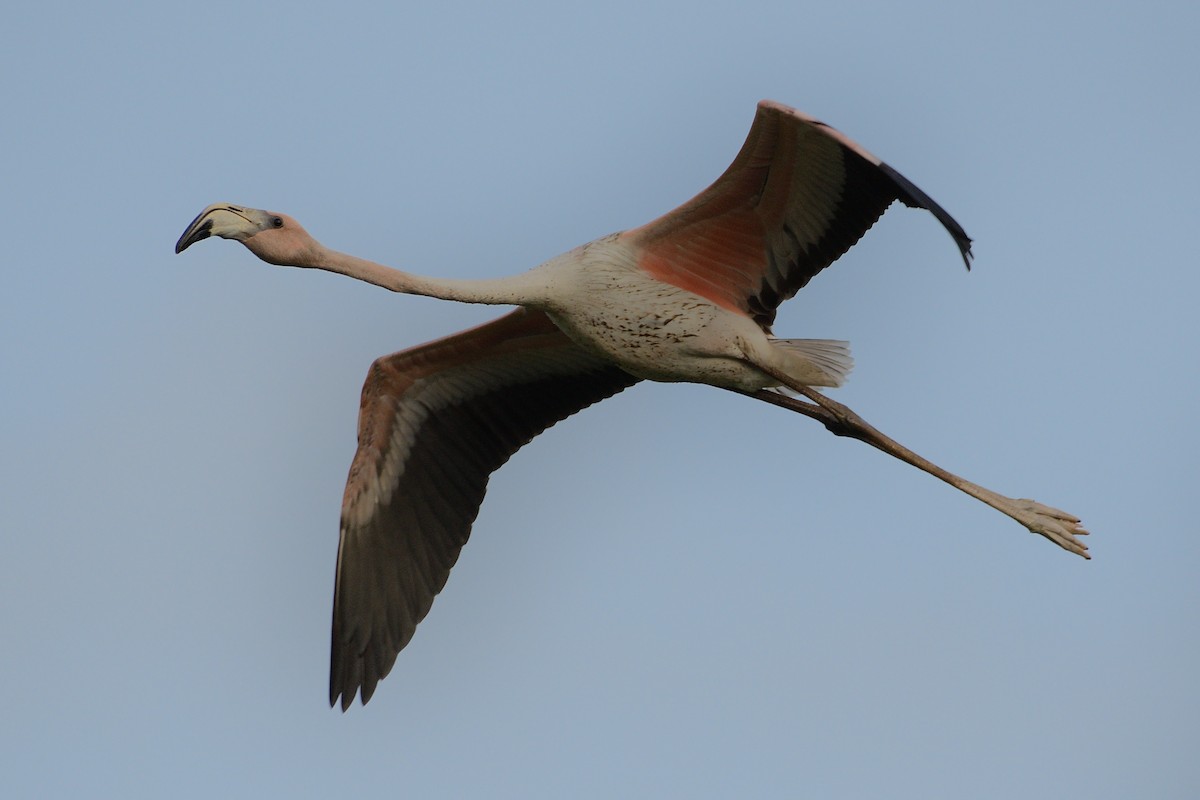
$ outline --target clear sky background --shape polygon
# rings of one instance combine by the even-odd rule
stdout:
[[[0,285],[0,694],[0,797],[433,797],[1190,798],[1200,796],[1200,542],[1196,506],[1198,362],[1196,215],[1200,11],[1191,3],[908,2],[605,2],[581,10],[568,3],[22,3],[7,10],[1,36]],[[333,275],[267,267],[232,242],[207,242],[175,257],[172,244],[199,209],[218,199],[291,213],[329,246],[434,276],[488,277],[518,272],[583,242],[649,220],[702,190],[734,157],[762,97],[793,105],[838,127],[895,166],[945,206],[976,239],[975,271],[966,274],[951,241],[929,215],[896,208],[849,254],[780,312],[780,335],[851,339],[858,367],[838,397],[896,439],[985,486],[1074,511],[1093,532],[1089,564],[935,480],[798,416],[707,387],[642,385],[549,431],[500,470],[448,587],[367,708],[327,708],[328,632],[340,497],[354,442],[359,387],[373,358],[498,316],[499,310],[398,296]]]

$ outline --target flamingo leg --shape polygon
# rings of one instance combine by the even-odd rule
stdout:
[[[1032,532],[1043,536],[1064,549],[1088,559],[1087,546],[1077,538],[1088,533],[1073,515],[1029,499],[1015,499],[1004,496],[957,476],[915,453],[879,431],[846,406],[828,398],[810,387],[794,386],[792,388],[812,402],[768,390],[760,390],[748,395],[757,399],[798,412],[819,421],[835,435],[857,439],[934,476],[1014,519]]]

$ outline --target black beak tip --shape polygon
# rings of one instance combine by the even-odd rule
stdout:
[[[191,245],[210,236],[213,222],[210,218],[197,227],[194,220],[188,228],[176,243],[175,249],[175,253],[178,254]]]

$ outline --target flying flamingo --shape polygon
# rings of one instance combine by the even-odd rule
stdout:
[[[357,691],[365,705],[443,588],[482,503],[488,477],[525,443],[556,422],[643,379],[709,384],[796,411],[917,467],[988,504],[1070,552],[1089,558],[1078,518],[1028,499],[1009,499],[948,472],[893,441],[847,408],[812,388],[840,386],[852,365],[846,342],[774,338],[770,331],[777,307],[850,248],[895,200],[930,211],[952,236],[969,270],[971,241],[957,221],[911,182],[837,130],[782,104],[763,101],[739,155],[714,184],[687,203],[642,227],[600,238],[520,275],[492,280],[449,280],[421,277],[328,249],[287,215],[221,203],[208,206],[189,225],[176,245],[176,253],[212,235],[237,240],[266,263],[332,271],[394,291],[463,302],[521,306],[493,322],[374,361],[362,391],[357,448],[344,494],[333,606],[330,703],[348,709]]]

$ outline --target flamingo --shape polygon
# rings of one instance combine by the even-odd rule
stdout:
[[[1031,500],[1008,498],[950,473],[902,446],[814,387],[841,386],[852,364],[846,342],[775,338],[770,331],[777,308],[851,247],[894,201],[931,212],[952,237],[969,271],[972,241],[954,219],[911,181],[834,128],[785,105],[762,101],[744,144],[730,167],[706,190],[673,211],[643,226],[597,239],[517,276],[486,280],[446,280],[414,275],[324,247],[289,215],[225,203],[209,205],[191,222],[176,244],[177,253],[212,235],[237,241],[270,264],[327,270],[398,292],[471,303],[519,306],[499,319],[457,334],[377,359],[370,367],[362,392],[355,454],[343,498],[333,608],[329,701],[346,711],[356,694],[367,703],[445,584],[483,500],[489,475],[545,428],[644,379],[708,384],[788,409],[817,420],[836,435],[855,438],[939,478],[1016,520],[1068,551],[1090,559],[1078,517]]]

